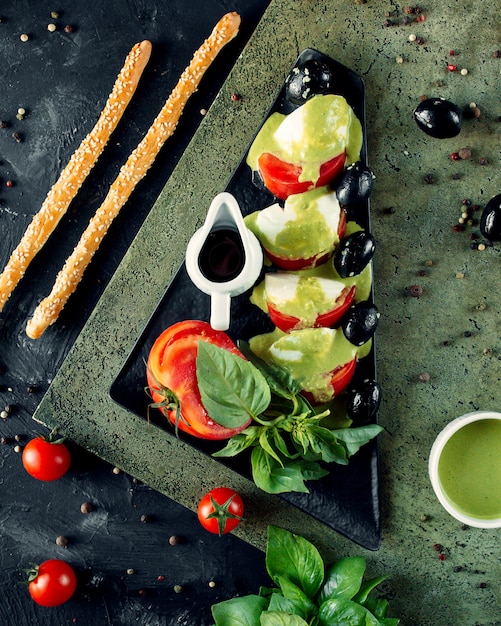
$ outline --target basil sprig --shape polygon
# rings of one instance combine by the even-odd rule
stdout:
[[[350,457],[382,430],[378,425],[372,424],[354,428],[330,429],[322,425],[322,420],[329,415],[329,411],[317,412],[301,394],[299,385],[287,372],[275,366],[271,366],[254,356],[245,343],[240,343],[239,347],[249,360],[244,359],[216,345],[201,341],[198,345],[198,352],[196,364],[198,384],[203,404],[211,418],[220,425],[231,428],[237,428],[245,425],[252,419],[251,425],[229,439],[225,447],[214,454],[215,457],[233,457],[252,447],[251,458],[252,477],[256,485],[268,493],[300,492],[309,493],[305,481],[315,480],[327,475],[328,471],[320,464],[333,462],[346,465]]]
[[[371,592],[384,580],[385,576],[364,580],[366,561],[361,556],[346,557],[327,567],[316,547],[304,538],[276,526],[269,526],[265,563],[268,573],[275,586],[270,588],[262,587],[258,593],[223,601],[210,607],[216,626],[331,626],[335,624],[349,624],[353,626],[397,626],[400,619],[388,617],[389,604],[386,599],[369,596]]]

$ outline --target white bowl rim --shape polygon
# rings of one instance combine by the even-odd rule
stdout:
[[[455,518],[468,526],[480,528],[501,528],[501,518],[487,519],[483,519],[469,516],[459,511],[450,504],[449,500],[445,497],[438,478],[438,467],[439,459],[444,447],[451,437],[459,430],[468,424],[481,420],[492,419],[496,419],[501,420],[501,412],[482,410],[467,413],[449,422],[437,436],[432,446],[429,458],[429,475],[433,489],[438,499],[446,511]]]

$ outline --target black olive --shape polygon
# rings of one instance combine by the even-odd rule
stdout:
[[[365,301],[363,301],[352,306],[344,317],[341,324],[344,335],[349,342],[356,346],[360,346],[367,342],[374,334],[379,320],[379,312],[375,305]]]
[[[346,414],[354,422],[360,424],[373,422],[376,416],[380,406],[382,398],[382,393],[380,385],[374,380],[366,379],[355,384],[348,390],[347,395]]]
[[[481,218],[480,224],[480,228],[482,235],[491,241],[501,241],[501,194],[498,194],[491,199],[484,208]]]
[[[420,129],[429,135],[436,138],[451,138],[457,136],[461,130],[462,116],[461,110],[453,103],[444,99],[438,98],[430,98],[421,102],[416,108],[414,112],[414,117]]]
[[[360,161],[359,161],[349,166],[348,166],[339,180],[336,189],[336,195],[341,206],[346,207],[359,205],[366,201],[370,195],[375,177],[372,171]]]
[[[350,276],[355,276],[361,273],[368,264],[372,258],[375,250],[375,239],[369,232],[361,230],[354,233],[342,240],[337,250],[333,260],[334,267],[341,278],[346,278]]]
[[[294,104],[299,105],[303,105],[312,95],[327,94],[332,83],[333,74],[331,68],[325,63],[317,59],[309,59],[297,65],[292,69],[287,78],[285,84],[285,91],[287,99]]]

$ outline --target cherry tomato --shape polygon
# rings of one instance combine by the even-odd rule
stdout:
[[[287,163],[271,153],[262,153],[258,159],[258,168],[266,188],[278,198],[284,200],[290,195],[302,193],[311,189],[327,185],[343,172],[345,166],[346,156],[345,150],[343,152],[332,159],[322,164],[320,168],[320,175],[317,181],[299,181],[300,176],[303,168],[300,164]]]
[[[319,266],[329,258],[330,253],[323,254],[319,256],[315,256],[304,259],[305,258],[287,258],[278,256],[271,253],[266,248],[265,252],[271,262],[281,269],[288,271],[296,271]],[[345,210],[341,208],[337,233],[339,242],[343,239],[346,233],[346,229],[347,219]]]
[[[242,521],[244,513],[244,506],[242,498],[237,492],[232,489],[224,487],[218,487],[205,494],[198,506],[198,518],[202,526],[211,533],[222,535],[231,531]]]
[[[322,314],[318,315],[313,325],[315,327],[327,327],[331,328],[337,324],[348,310],[353,302],[355,294],[355,286],[350,287],[345,287],[336,301],[334,308],[329,311]],[[288,332],[295,328],[301,328],[306,326],[300,324],[302,319],[282,312],[268,302],[267,305],[269,315],[271,320],[281,331]]]
[[[74,595],[77,585],[77,580],[76,575],[72,567],[64,561],[56,559],[52,559],[44,562],[29,571],[28,588],[31,597],[39,605],[47,607],[52,607],[60,605],[68,601]]]
[[[186,320],[173,325],[162,332],[151,349],[147,364],[147,378],[150,394],[154,402],[153,406],[160,409],[165,416],[179,429],[193,436],[205,439],[220,440],[229,438],[244,429],[251,421],[238,428],[229,428],[219,425],[210,418],[202,403],[196,375],[196,361],[199,341],[209,342],[245,358],[225,332],[214,330],[207,322],[195,320]]]
[[[48,438],[38,437],[31,440],[24,448],[22,455],[22,463],[27,472],[36,479],[44,481],[53,481],[59,479],[68,471],[71,461],[70,453],[66,445],[62,443],[62,439],[53,440],[51,436]]]

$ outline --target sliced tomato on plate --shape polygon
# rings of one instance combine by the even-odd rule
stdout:
[[[334,369],[331,373],[330,387],[333,390],[330,398],[323,397],[321,400],[315,397],[315,394],[309,391],[303,391],[302,393],[313,405],[326,402],[335,398],[345,390],[353,377],[357,364],[357,359],[356,357],[345,364]]]
[[[345,287],[336,301],[335,306],[329,311],[318,315],[311,327],[325,327],[332,328],[337,324],[348,310],[353,302],[356,289],[354,285],[350,287]],[[272,322],[282,331],[287,332],[293,329],[307,327],[300,318],[282,312],[268,301],[267,306],[269,315]]]
[[[209,342],[225,349],[241,357],[245,358],[227,334],[213,329],[207,322],[195,320],[186,320],[175,324],[163,331],[154,344],[150,351],[147,364],[147,378],[149,389],[153,402],[151,406],[159,409],[179,429],[196,437],[214,440],[227,439],[244,429],[248,424],[235,428],[228,428],[220,425],[210,418],[202,403],[196,375],[196,362],[199,341]]]
[[[258,168],[266,188],[274,195],[278,198],[284,200],[289,196],[295,194],[302,193],[311,189],[327,185],[343,172],[345,166],[346,156],[346,151],[341,153],[320,166],[320,174],[317,181],[299,181],[303,168],[300,164],[289,163],[270,153],[264,153],[259,156],[258,161]]]

